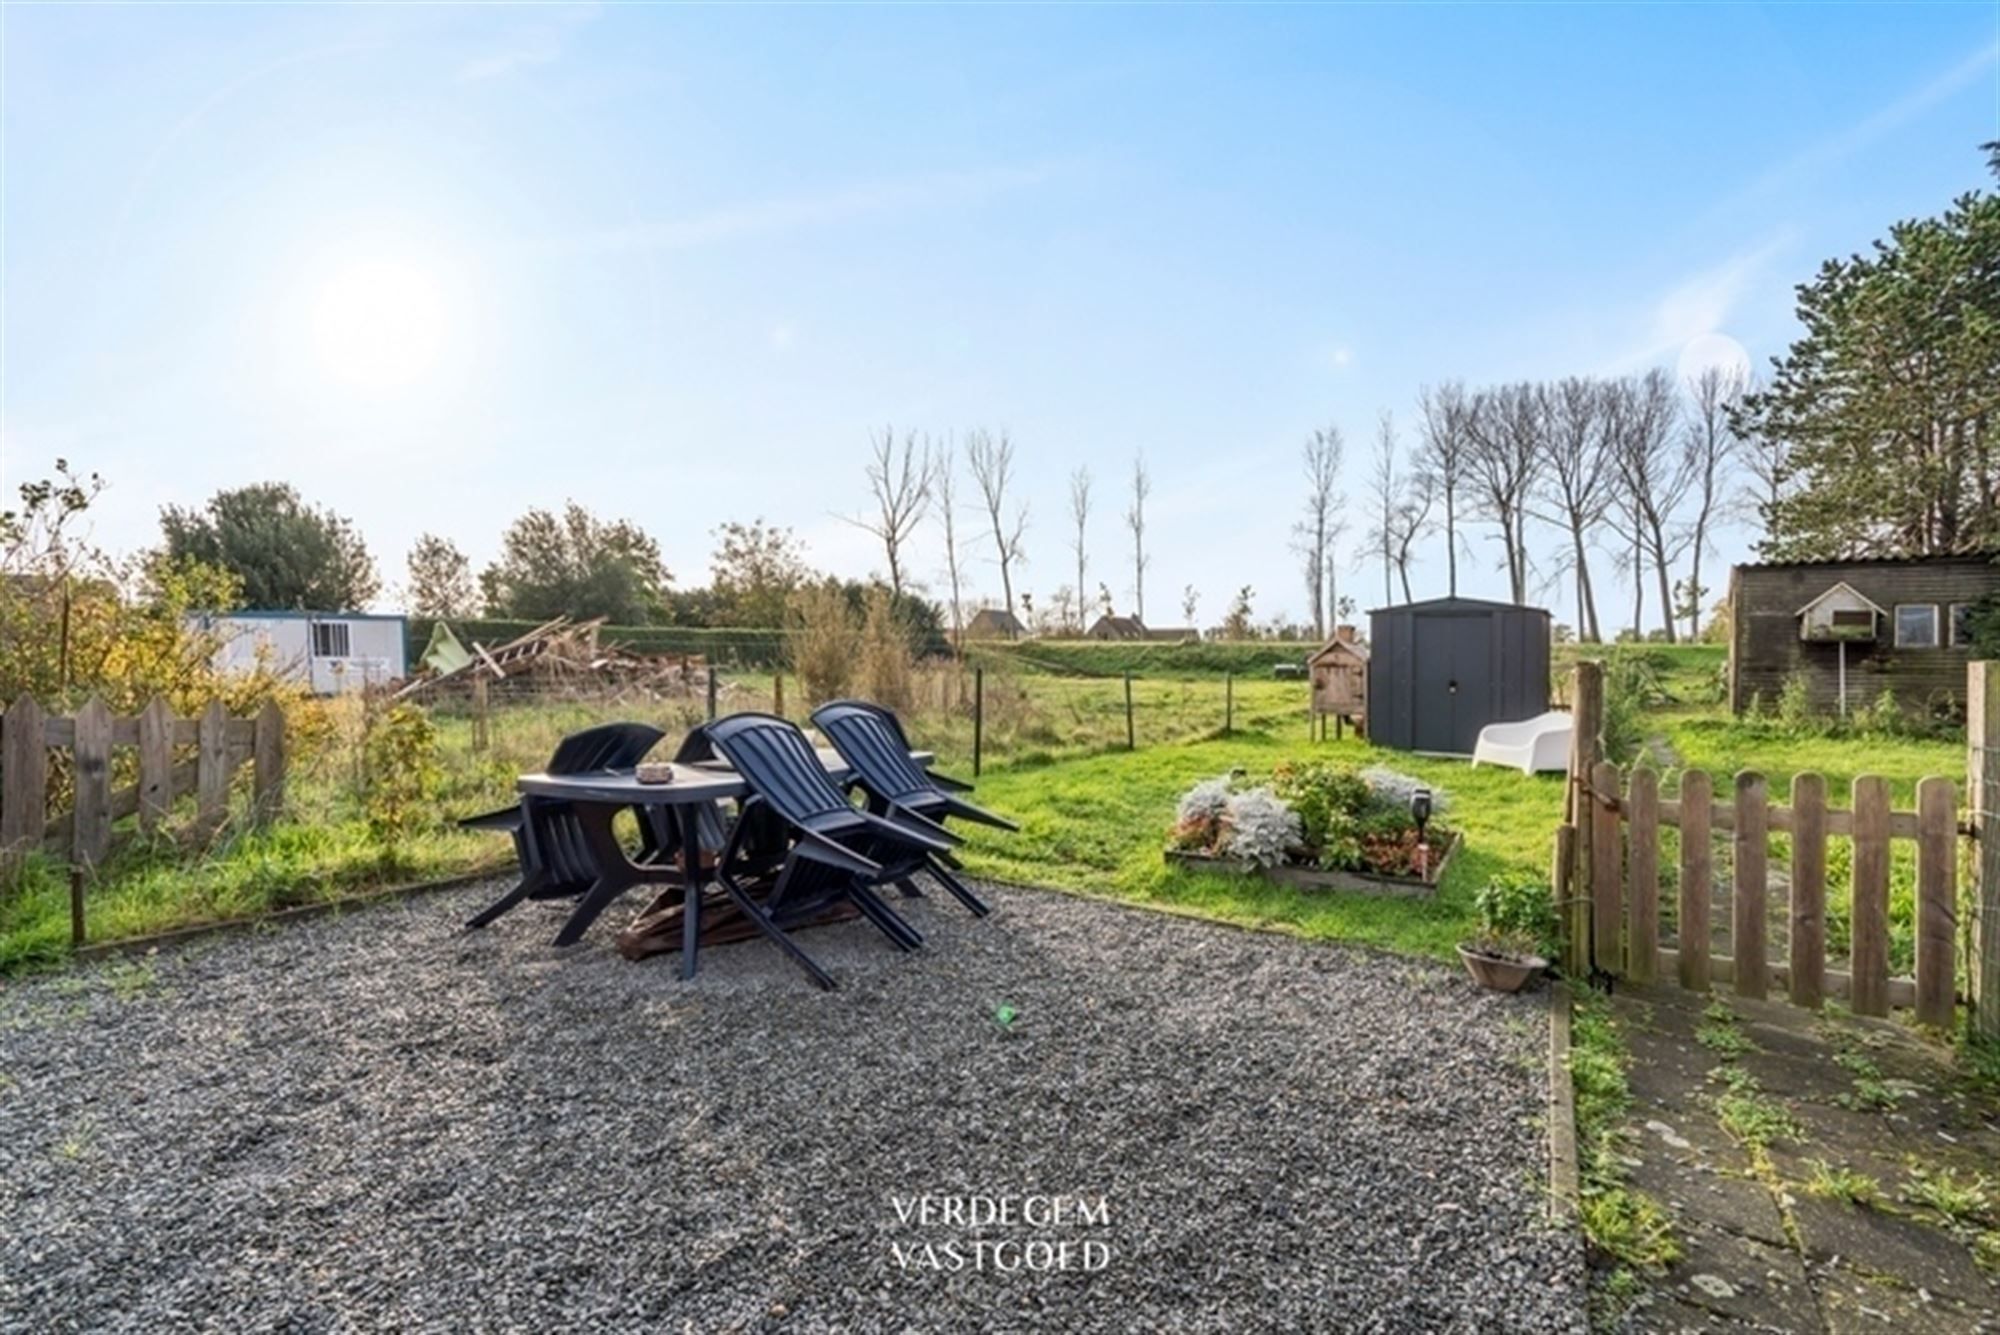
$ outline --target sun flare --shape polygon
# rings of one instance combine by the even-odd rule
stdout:
[[[446,302],[436,275],[418,265],[397,261],[371,260],[351,263],[332,274],[319,289],[312,306],[311,333],[314,354],[324,374],[358,388],[373,390],[393,389],[420,379],[435,366],[446,335]]]

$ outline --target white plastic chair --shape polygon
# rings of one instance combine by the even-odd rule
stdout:
[[[1474,766],[1485,763],[1515,767],[1528,774],[1563,770],[1567,768],[1572,732],[1571,714],[1561,711],[1550,711],[1529,720],[1488,725],[1479,734],[1473,757]]]

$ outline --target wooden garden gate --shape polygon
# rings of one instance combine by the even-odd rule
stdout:
[[[1830,806],[1827,784],[1820,774],[1798,773],[1788,783],[1789,804],[1774,804],[1766,776],[1746,771],[1717,784],[1701,769],[1682,772],[1676,796],[1662,797],[1659,774],[1643,765],[1626,774],[1602,758],[1602,678],[1600,664],[1578,663],[1571,691],[1575,714],[1566,814],[1556,836],[1553,876],[1563,938],[1564,967],[1575,977],[1594,972],[1644,983],[1669,978],[1694,991],[1725,982],[1739,995],[1763,998],[1775,987],[1800,1006],[1817,1008],[1830,995],[1869,1016],[1908,1006],[1922,1023],[1949,1030],[1956,1023],[1961,847],[1970,841],[1976,895],[1967,974],[1980,1030],[2000,1035],[2000,864],[2000,780],[2000,664],[1971,664],[1968,721],[1971,812],[1962,826],[1953,781],[1933,776],[1918,783],[1913,810],[1893,810],[1887,780],[1869,775],[1855,779],[1845,807]],[[1829,848],[1847,843],[1850,947],[1843,969],[1827,953]],[[1914,908],[1908,924],[1892,924],[1891,883],[1898,842],[1914,843]],[[1782,834],[1790,849],[1781,868],[1784,950],[1773,960],[1771,839]],[[1913,977],[1891,976],[1891,938],[1897,925],[1907,925],[1913,939]],[[1662,868],[1662,830],[1678,831],[1675,867]],[[1727,880],[1718,880],[1716,850],[1727,839]],[[1678,892],[1664,903],[1660,889],[1664,870]],[[1663,919],[1674,925],[1675,945],[1662,946]],[[1717,913],[1717,893],[1726,897],[1728,913]]]

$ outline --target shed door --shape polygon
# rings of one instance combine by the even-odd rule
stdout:
[[[1412,737],[1413,750],[1441,752],[1453,751],[1455,690],[1457,682],[1453,665],[1453,647],[1460,618],[1424,615],[1415,619],[1414,654],[1414,711]]]

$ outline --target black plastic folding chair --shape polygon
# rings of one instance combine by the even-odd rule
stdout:
[[[789,929],[814,921],[843,900],[850,902],[901,950],[912,950],[922,943],[921,935],[883,902],[874,889],[910,858],[948,849],[951,837],[935,827],[917,828],[856,808],[829,776],[814,748],[797,726],[769,714],[740,714],[706,725],[707,740],[751,790],[719,864],[718,881],[744,915],[825,990],[836,982],[790,936]],[[759,902],[742,872],[756,823],[768,815],[785,823],[791,845],[768,894]]]
[[[513,838],[522,878],[513,889],[468,921],[467,929],[483,928],[523,902],[581,897],[598,881],[599,869],[574,803],[543,798],[526,798],[512,807],[460,820],[460,828],[503,831]],[[551,775],[571,775],[631,768],[665,735],[661,730],[642,723],[630,722],[597,726],[563,738],[545,770]]]
[[[841,755],[874,813],[907,824],[920,822],[940,828],[949,817],[967,820],[1012,832],[1020,829],[1015,823],[960,798],[947,785],[957,782],[928,772],[913,760],[908,739],[894,713],[867,701],[844,700],[827,703],[812,714],[813,723]],[[991,910],[954,875],[957,865],[947,854],[927,853],[918,861],[922,869],[980,917]]]

